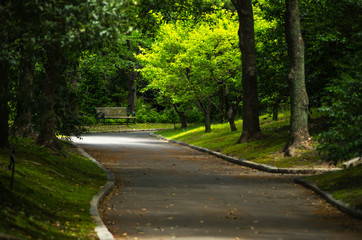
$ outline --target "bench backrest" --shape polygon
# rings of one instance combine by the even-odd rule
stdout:
[[[105,118],[118,117],[126,117],[128,116],[127,112],[127,108],[125,107],[96,107],[96,110],[99,114],[99,112],[103,112],[105,114]]]

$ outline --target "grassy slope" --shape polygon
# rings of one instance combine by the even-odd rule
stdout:
[[[230,132],[230,128],[228,124],[222,124],[212,125],[212,133],[204,133],[204,127],[202,126],[186,130],[178,129],[164,130],[157,133],[169,138],[186,142],[195,145],[206,148],[239,158],[244,158],[255,162],[262,163],[278,167],[324,167],[329,165],[321,160],[317,150],[309,151],[300,149],[298,157],[286,158],[283,155],[280,151],[285,144],[288,132],[289,117],[281,116],[281,120],[277,121],[273,121],[267,116],[260,117],[262,132],[265,136],[265,137],[261,139],[240,144],[235,144],[240,136],[241,135],[242,121],[237,121],[236,124],[239,130],[236,132]],[[311,145],[315,145],[315,141],[311,141]],[[315,134],[314,129],[311,135]]]
[[[78,156],[74,147],[65,144],[63,152],[56,154],[48,150],[35,145],[29,140],[20,140],[13,144],[16,150],[16,168],[14,189],[10,191],[10,179],[11,173],[8,169],[10,150],[0,150],[0,157],[0,232],[26,239],[94,239],[95,235],[93,230],[95,225],[89,214],[90,200],[99,191],[99,187],[106,182],[106,176],[104,172],[88,159]]]
[[[333,198],[339,199],[350,204],[351,205],[356,207],[362,210],[362,166],[357,167],[341,171],[328,173],[321,175],[311,176],[305,178],[314,182],[323,190],[330,192],[335,197]]]
[[[156,133],[172,139],[183,141],[191,144],[221,152],[225,154],[245,159],[278,167],[327,167],[330,165],[323,161],[316,150],[299,150],[299,156],[290,158],[284,157],[280,152],[285,143],[287,135],[289,120],[288,116],[281,116],[281,120],[277,121],[273,121],[265,116],[260,118],[262,131],[265,136],[263,139],[240,144],[235,144],[241,134],[242,122],[238,120],[237,124],[239,131],[231,133],[228,124],[222,124],[212,125],[212,133],[204,133],[204,126],[195,127],[185,130],[179,129],[167,130]],[[351,170],[313,176],[309,180],[316,182],[319,187],[332,193],[336,199],[340,199],[358,208],[362,208],[362,166]],[[310,126],[310,132],[312,137],[311,146],[317,145],[316,139],[316,135],[324,128],[320,121],[313,121]]]

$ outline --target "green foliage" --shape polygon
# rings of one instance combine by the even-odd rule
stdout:
[[[362,156],[362,76],[360,72],[356,76],[352,77],[344,73],[340,78],[333,81],[326,89],[327,94],[328,96],[325,105],[320,109],[326,112],[330,119],[330,123],[331,127],[325,132],[320,135],[320,144],[319,149],[323,154],[324,158],[337,162],[341,160],[346,160],[353,157]]]
[[[136,119],[137,123],[176,123],[178,122],[178,118],[177,114],[173,108],[166,108],[162,110],[156,111],[158,110],[154,108],[147,104],[143,103],[139,104],[138,105],[136,111]],[[191,117],[187,119],[190,123],[203,121],[202,120],[202,118],[200,121],[200,114],[199,112],[198,117]],[[193,114],[191,111],[187,111],[186,114],[191,116]]]
[[[288,62],[287,47],[285,39],[284,26],[284,21],[283,17],[285,5],[282,1],[268,1],[264,0],[259,2],[254,7],[255,36],[256,41],[258,76],[258,87],[260,99],[261,99],[260,104],[261,110],[266,109],[270,113],[273,105],[285,102],[288,102],[288,84],[287,80],[288,68],[287,64]]]
[[[191,21],[186,22],[182,21],[177,21],[174,23],[165,23],[161,25],[159,34],[155,42],[150,49],[143,49],[143,54],[137,56],[144,66],[141,70],[142,75],[150,82],[148,88],[157,90],[160,96],[159,101],[163,103],[166,98],[170,105],[176,104],[185,109],[192,103],[200,108],[200,111],[206,115],[206,110],[205,103],[210,104],[220,85],[231,85],[230,89],[235,89],[234,86],[240,85],[236,78],[241,67],[240,54],[236,32],[238,28],[238,23],[234,14],[225,10],[219,10],[212,14],[205,14],[202,21],[198,23]]]
[[[215,11],[214,6],[222,7],[225,9],[231,10],[233,9],[232,5],[230,1],[214,0],[140,0],[135,8],[135,18],[137,22],[137,28],[141,30],[144,33],[149,34],[153,36],[159,29],[160,25],[161,25],[160,18],[166,22],[185,21],[193,19],[197,22],[202,19],[204,13],[211,13]]]

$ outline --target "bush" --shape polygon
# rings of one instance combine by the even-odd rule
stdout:
[[[319,110],[326,112],[329,117],[331,126],[328,131],[320,134],[320,144],[318,148],[321,153],[323,158],[334,161],[336,163],[341,160],[346,160],[358,156],[362,156],[362,80],[361,73],[357,73],[355,77],[345,74],[341,76],[341,78],[335,80],[325,89],[328,94],[327,100],[323,107]]]

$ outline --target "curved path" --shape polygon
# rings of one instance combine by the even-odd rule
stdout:
[[[291,176],[265,173],[239,166],[185,147],[172,144],[153,138],[146,132],[132,133],[93,134],[85,135],[82,140],[73,140],[81,147],[102,164],[113,172],[117,180],[115,188],[100,208],[103,220],[115,239],[249,239],[304,239],[335,239],[362,240],[362,222],[345,215],[337,210],[311,191],[293,183]]]

